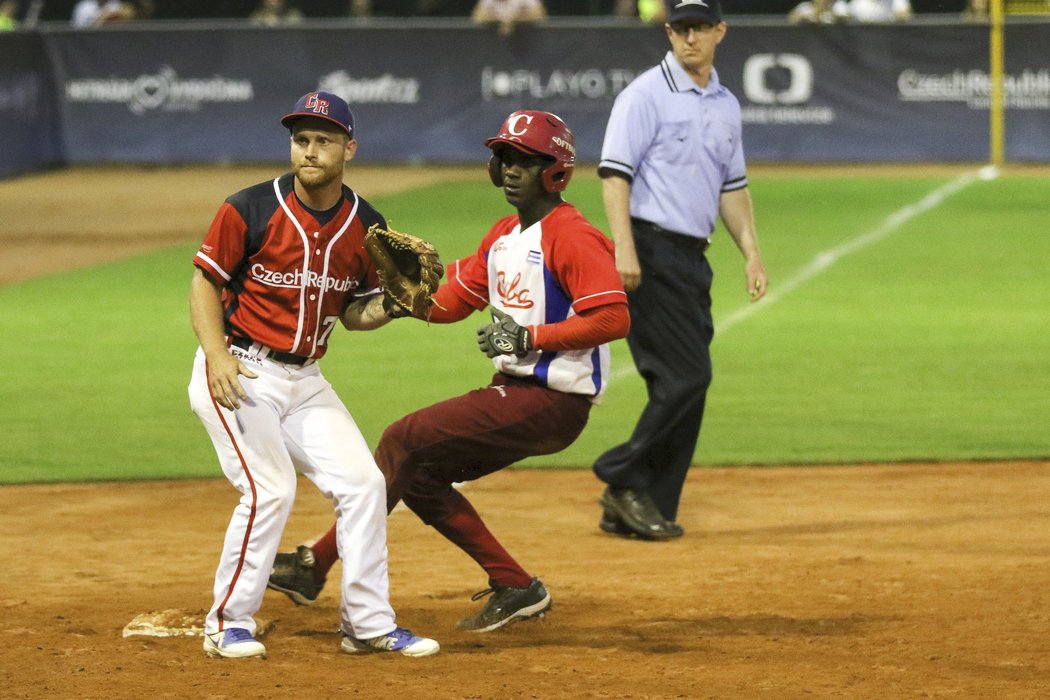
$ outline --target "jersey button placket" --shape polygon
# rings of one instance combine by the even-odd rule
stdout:
[[[314,258],[311,264],[311,269],[317,276],[317,278],[323,286],[324,280],[322,277],[324,264],[321,255],[323,247],[319,239],[320,235],[320,231],[315,231],[313,234],[316,246],[314,254]],[[309,294],[309,301],[314,303],[309,304],[305,318],[309,327],[313,327],[317,320],[320,314],[320,310],[316,303],[318,296],[317,292],[311,291]],[[313,337],[311,334],[305,337],[305,343],[313,343]]]

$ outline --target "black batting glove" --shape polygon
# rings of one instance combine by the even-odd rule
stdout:
[[[532,350],[532,340],[528,329],[516,323],[510,316],[492,306],[493,323],[479,328],[477,332],[477,340],[480,350],[491,358],[502,354],[523,357]]]

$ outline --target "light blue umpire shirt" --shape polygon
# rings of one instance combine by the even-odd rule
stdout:
[[[702,238],[708,237],[714,229],[718,215],[720,194],[747,187],[740,106],[735,96],[721,84],[714,68],[707,87],[701,90],[669,50],[661,63],[638,76],[615,99],[606,130],[599,169],[607,168],[624,174],[631,180],[630,211],[632,217],[643,219],[668,230]]]

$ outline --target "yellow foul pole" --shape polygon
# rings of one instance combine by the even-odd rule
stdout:
[[[1004,44],[1004,0],[990,0],[990,77],[991,83],[990,106],[990,162],[995,165],[1002,165],[1004,161],[1004,138],[1005,134],[1004,113],[1004,71],[1005,67]]]

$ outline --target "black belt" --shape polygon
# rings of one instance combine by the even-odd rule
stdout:
[[[657,234],[673,242],[678,245],[704,253],[710,246],[710,242],[709,238],[703,238],[681,233],[663,228],[649,221],[631,217],[632,224]]]
[[[303,365],[310,360],[310,358],[289,353],[277,351],[270,349],[266,357],[281,363],[296,365]],[[249,350],[255,342],[248,338],[234,336],[231,340],[231,345],[245,350]]]

